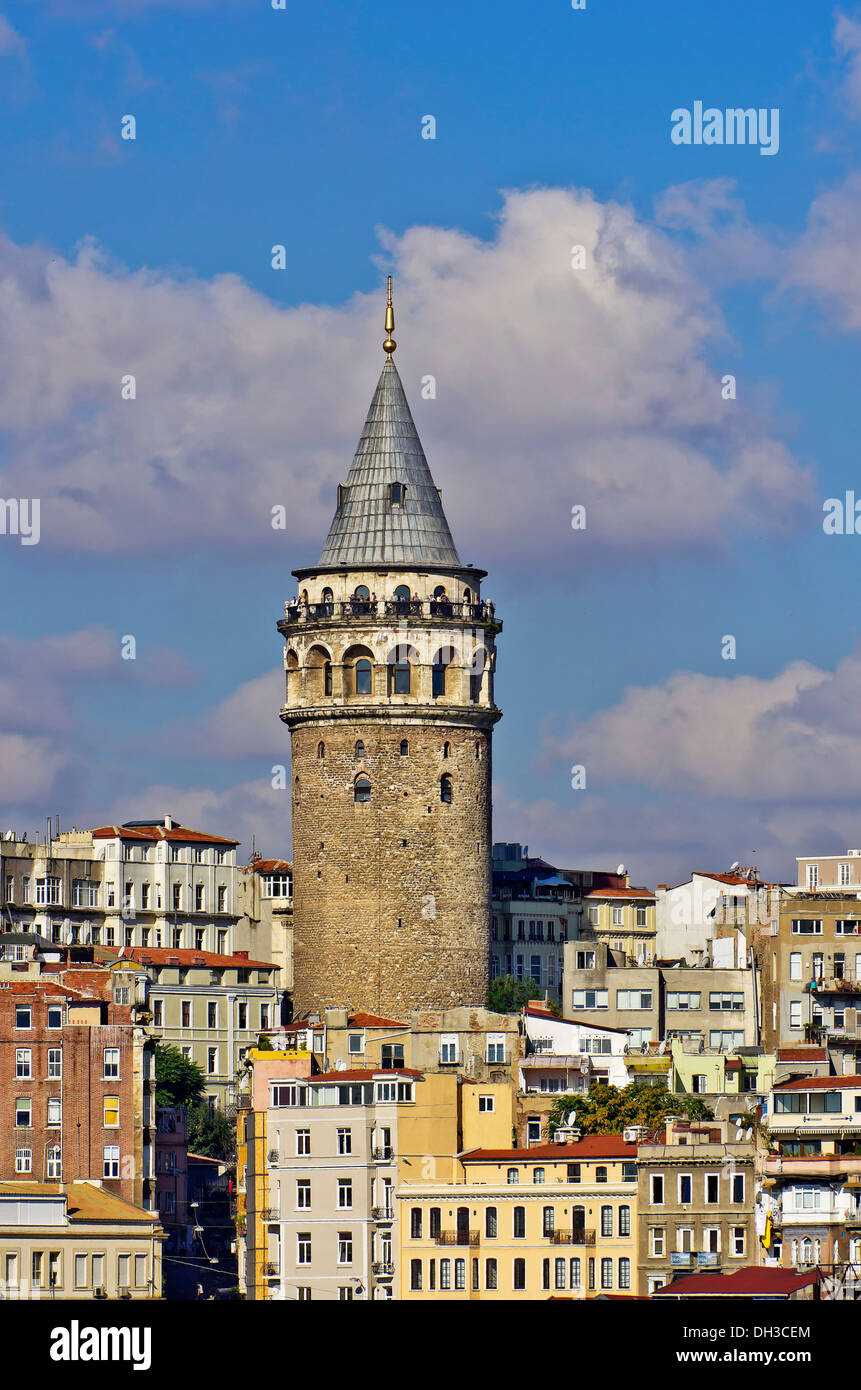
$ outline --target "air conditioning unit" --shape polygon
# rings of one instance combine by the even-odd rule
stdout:
[[[622,1133],[623,1141],[631,1143],[636,1143],[640,1141],[646,1133],[646,1127],[637,1125],[628,1127],[623,1129]]]

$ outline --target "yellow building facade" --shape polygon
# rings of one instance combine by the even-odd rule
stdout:
[[[399,1297],[406,1300],[532,1300],[559,1297],[586,1299],[605,1294],[637,1295],[637,1145],[616,1136],[590,1136],[580,1141],[517,1149],[478,1149],[461,1154],[457,1181],[403,1184],[398,1191],[400,1240]]]

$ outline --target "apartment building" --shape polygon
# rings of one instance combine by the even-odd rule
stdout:
[[[142,1300],[162,1298],[162,1231],[155,1213],[138,1208],[101,1186],[97,1180],[62,1183],[46,1183],[30,1181],[0,1182],[0,1297],[13,1300],[46,1298],[63,1301],[99,1298]]]
[[[474,1080],[508,1080],[515,1077],[523,1046],[519,1018],[517,1014],[502,1014],[477,1006],[461,1006],[446,1010],[415,1010],[400,1021],[364,1012],[349,1013],[343,1008],[327,1007],[321,1015],[292,1023],[282,1030],[285,1040],[291,1038],[314,1054],[315,1065],[322,1070],[343,1066],[388,1069],[403,1065],[423,1071],[461,1073]]]
[[[853,890],[823,888],[812,892],[804,888],[783,889],[770,918],[751,927],[751,942],[762,979],[763,1043],[770,1048],[807,1042],[821,1043],[844,1058],[841,1068],[855,1069],[861,1027],[861,906]]]
[[[556,1004],[561,1000],[565,942],[580,939],[603,942],[623,957],[620,963],[652,963],[654,956],[655,923],[654,919],[655,897],[648,889],[631,887],[627,873],[557,868],[540,857],[530,857],[526,846],[516,843],[496,843],[493,848],[493,896],[491,908],[491,978],[503,975],[532,980]]]
[[[724,1119],[692,1124],[667,1115],[664,1133],[639,1144],[637,1153],[639,1225],[638,1240],[639,1286],[648,1295],[669,1284],[677,1273],[706,1270],[728,1274],[756,1260],[757,1245],[754,1214],[755,1149],[752,1140],[738,1137],[737,1127]]]
[[[580,937],[584,940],[604,944],[621,965],[648,965],[654,963],[656,951],[655,895],[646,888],[630,886],[627,874],[611,875],[594,873],[593,886],[583,893],[584,915]]]
[[[422,1182],[400,1187],[400,1297],[413,1301],[521,1301],[563,1296],[581,1300],[605,1293],[636,1294],[637,1145],[618,1136],[589,1137],[526,1149],[482,1148],[461,1154],[457,1179],[454,1183]]]
[[[454,1072],[422,1072],[401,1066],[353,1068],[343,1066],[328,1072],[312,1072],[313,1054],[301,1048],[250,1054],[251,1089],[249,1109],[240,1110],[237,1176],[239,1194],[240,1276],[251,1298],[259,1299],[387,1299],[397,1296],[399,1185],[428,1180],[453,1181],[463,1143],[510,1141],[512,1122],[511,1090],[508,1082],[474,1082]]]
[[[94,1181],[134,1206],[150,1210],[154,1203],[154,1040],[145,1025],[147,980],[144,972],[127,962],[110,969],[46,964],[40,977],[0,980],[0,1096],[4,1096],[5,1123],[0,1124],[0,1179],[7,1181],[48,1182]]]
[[[700,1096],[710,1106],[720,1097],[737,1098],[747,1104],[767,1095],[773,1085],[777,1058],[775,1052],[766,1052],[761,1046],[741,1047],[728,1052],[720,1048],[707,1048],[703,1044],[675,1038],[670,1043],[671,1068],[668,1079],[669,1089],[681,1094]]]
[[[528,847],[517,843],[497,843],[493,845],[491,918],[490,925],[491,979],[507,974],[521,980],[530,979],[558,1003],[561,993],[564,942],[580,935],[583,887],[591,885],[591,874],[577,871],[561,871],[541,858],[528,856]]]
[[[2,929],[37,933],[58,946],[188,950],[228,956],[238,952],[275,963],[281,991],[292,989],[292,869],[288,861],[254,858],[248,866],[236,865],[237,842],[183,826],[169,814],[160,820],[127,822],[121,825],[61,832],[34,844],[10,831],[12,838],[0,840],[0,884],[2,888]]]
[[[747,937],[745,929],[753,906],[758,906],[763,886],[753,866],[724,873],[693,872],[689,880],[673,886],[657,885],[655,906],[656,954],[660,960],[678,960],[690,965],[709,964],[726,968],[744,968],[747,963]]]
[[[562,1013],[566,1018],[577,1017],[627,1031],[631,1049],[666,1038],[677,1037],[714,1048],[730,1049],[759,1043],[759,1000],[755,969],[716,969],[710,966],[691,967],[675,964],[630,967],[618,966],[606,944],[574,942],[565,947],[565,984]]]
[[[767,1101],[765,1123],[770,1148],[761,1156],[762,1194],[761,1242],[768,1262],[801,1269],[814,1266],[826,1270],[840,1290],[838,1297],[855,1297],[861,1290],[861,1075],[807,1075],[775,1085]]]
[[[145,968],[150,977],[149,995],[152,1031],[159,1039],[178,1048],[184,1056],[202,1069],[208,1100],[223,1109],[234,1103],[238,1088],[238,1078],[246,1053],[280,1018],[282,994],[274,982],[278,974],[274,963],[249,959],[241,951],[225,957],[211,952],[164,948],[148,949],[129,948],[123,958]]]
[[[188,1153],[187,1112],[184,1106],[171,1107],[158,1107],[156,1111],[155,1144],[156,1206],[165,1235],[168,1251],[182,1251],[190,1247],[188,1200]]]

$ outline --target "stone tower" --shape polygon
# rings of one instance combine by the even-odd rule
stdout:
[[[390,279],[384,364],[346,482],[338,488],[337,507],[318,565],[296,571],[300,602],[287,604],[278,628],[285,637],[286,702],[280,714],[291,732],[294,890],[294,1007],[297,1018],[334,1004],[400,1018],[408,1008],[484,1004],[489,976],[489,906],[491,890],[491,738],[500,713],[494,703],[495,636],[502,628],[480,590],[486,572],[461,564],[395,367]]]

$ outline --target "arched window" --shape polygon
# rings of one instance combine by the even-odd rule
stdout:
[[[440,800],[445,803],[452,803],[452,779],[448,774],[444,774],[440,782]]]
[[[480,741],[475,742],[475,760],[481,760],[482,750]]]
[[[324,696],[331,696],[333,688],[332,665],[331,661],[325,661],[323,668],[323,676]]]
[[[325,745],[323,741],[320,741],[317,746],[317,759],[325,759]]]
[[[393,670],[393,693],[402,695],[410,693],[411,675],[411,670],[409,660],[403,660],[395,663]]]
[[[601,1207],[601,1236],[613,1236],[613,1209],[610,1205]]]
[[[448,759],[450,755],[450,742],[444,742],[443,747],[442,755],[444,759]]]
[[[361,775],[356,778],[354,785],[354,802],[368,802],[371,798],[371,783],[369,778],[365,775]]]
[[[400,756],[409,756],[409,742],[405,739],[400,742]]]
[[[536,1167],[533,1171],[533,1184],[543,1184],[545,1181],[545,1169],[542,1167]]]
[[[366,585],[358,585],[354,592],[354,599],[361,601],[366,601],[370,599],[370,592]]]
[[[618,1232],[619,1236],[629,1236],[631,1232],[631,1210],[629,1206],[625,1205],[619,1207],[618,1218]]]
[[[595,1171],[595,1179],[596,1183],[606,1183],[608,1179],[608,1171],[606,1166],[598,1165]]]
[[[394,590],[394,596],[396,600],[410,602],[411,596],[409,586],[401,584]]]
[[[331,588],[327,587],[322,590],[322,602],[325,606],[326,613],[330,616],[333,614],[334,605],[333,604],[333,592]]]
[[[516,1168],[509,1168],[507,1171],[507,1183],[510,1185],[515,1185],[519,1183],[519,1170]]]
[[[372,692],[372,664],[370,660],[363,658],[356,662],[355,671],[356,695],[370,695]]]
[[[365,757],[365,746],[363,740],[358,740],[355,746],[354,755],[357,760]]]
[[[439,598],[445,596],[446,590],[444,585],[439,585],[434,588],[433,594],[434,598]]]
[[[812,1263],[812,1258],[813,1248],[811,1239],[808,1237],[801,1242],[801,1260],[802,1264],[808,1264]]]

